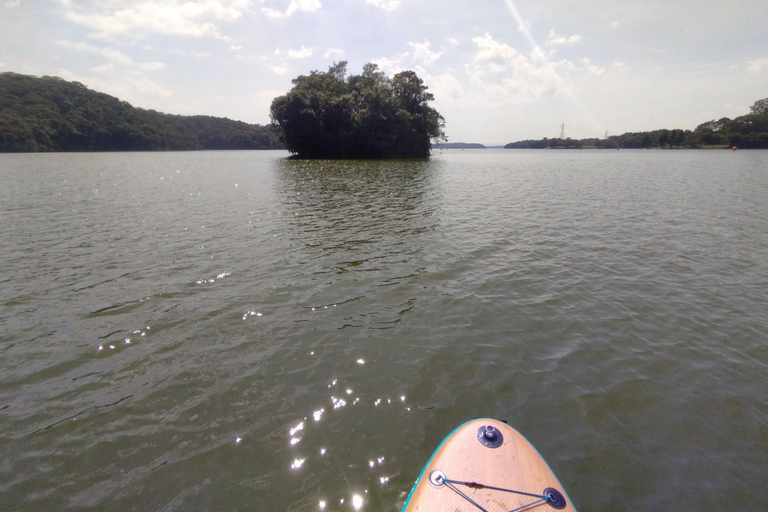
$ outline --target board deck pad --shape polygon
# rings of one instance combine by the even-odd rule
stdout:
[[[470,421],[460,426],[444,439],[432,456],[416,482],[401,512],[428,512],[433,511],[468,512],[472,511],[503,512],[518,510],[544,512],[553,511],[576,512],[565,491],[545,461],[533,446],[518,432],[504,422],[493,419],[483,418]],[[537,496],[525,495],[499,490],[508,489],[532,494]]]

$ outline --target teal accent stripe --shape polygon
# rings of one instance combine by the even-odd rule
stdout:
[[[465,425],[476,420],[472,419],[460,425],[453,430],[449,435],[445,437],[434,451],[425,465],[420,474],[418,478],[414,484],[410,492],[406,501],[401,510],[401,512],[404,512],[408,505],[412,496],[414,491],[419,484],[423,477],[426,470],[429,466],[436,453],[437,453],[445,442],[456,432]]]

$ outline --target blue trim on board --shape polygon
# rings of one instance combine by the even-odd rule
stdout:
[[[457,427],[447,436],[442,440],[438,446],[434,451],[427,462],[424,466],[419,476],[413,486],[400,512],[404,512],[409,503],[413,493],[423,477],[425,472],[430,465],[431,461],[442,446],[442,445],[460,429],[465,425],[475,420],[473,419],[461,424]]]

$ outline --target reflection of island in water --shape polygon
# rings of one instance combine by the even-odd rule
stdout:
[[[292,240],[291,263],[302,276],[310,275],[315,286],[301,294],[301,301],[307,305],[320,306],[355,301],[376,300],[372,310],[361,302],[362,311],[358,311],[350,325],[377,324],[380,328],[398,321],[401,314],[413,307],[415,295],[406,291],[402,287],[413,286],[413,278],[425,271],[425,249],[439,221],[435,213],[440,192],[436,174],[442,163],[434,160],[287,160],[279,161],[276,169],[278,196],[283,206],[286,237]]]

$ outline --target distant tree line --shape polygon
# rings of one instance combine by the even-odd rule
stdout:
[[[526,140],[510,143],[504,146],[505,149],[553,149],[557,148],[572,149],[579,149],[586,145],[588,146],[594,143],[597,139],[588,139],[576,140],[569,138],[564,139],[556,138],[550,139],[546,137],[540,140]]]
[[[271,117],[287,149],[299,158],[424,158],[429,156],[431,142],[445,140],[443,116],[427,104],[435,98],[414,71],[404,71],[396,74],[390,79],[373,63],[364,65],[362,74],[346,76],[346,60],[331,66],[327,72],[313,71],[308,75],[301,75],[293,80],[294,87],[285,95],[275,98],[271,106]]]
[[[7,72],[0,74],[0,152],[81,151],[121,151],[233,149],[275,149],[283,147],[274,128],[209,116],[178,116],[133,107],[128,103],[111,96],[91,90],[79,82],[69,82],[57,77],[37,77]]]
[[[576,148],[591,147],[612,149],[623,148],[676,148],[729,147],[735,146],[748,149],[768,149],[768,98],[754,102],[749,114],[732,119],[725,117],[700,124],[693,130],[671,129],[663,129],[645,132],[630,132],[615,136],[611,136],[604,139],[592,138],[578,140],[566,139],[557,139],[525,140],[504,145],[508,149],[530,148],[534,149],[559,148]]]
[[[449,143],[438,143],[432,144],[432,149],[484,149],[487,147],[485,145],[478,143],[462,143],[464,142]]]

